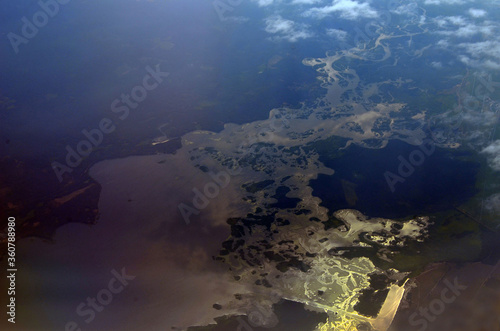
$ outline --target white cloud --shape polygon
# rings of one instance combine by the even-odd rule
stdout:
[[[435,32],[439,34],[457,37],[470,37],[477,34],[482,34],[486,36],[492,35],[494,31],[498,26],[498,24],[494,22],[490,21],[486,21],[478,23],[473,22],[461,16],[439,16],[434,19],[434,22],[442,29]]]
[[[459,44],[459,47],[463,48],[470,54],[475,57],[480,57],[484,55],[488,55],[497,57],[500,56],[500,42],[493,40],[489,40],[480,42],[472,43],[463,43]]]
[[[295,21],[285,19],[278,15],[276,16],[269,17],[265,19],[266,26],[265,31],[276,36],[277,39],[283,39],[287,40],[291,42],[295,42],[301,39],[306,39],[311,37],[314,35],[310,32],[309,32],[306,25],[294,22]]]
[[[327,35],[333,37],[338,40],[342,40],[341,41],[345,40],[348,34],[347,32],[342,30],[336,29],[327,29],[326,32]]]
[[[498,70],[500,70],[500,64],[499,62],[488,59],[486,60],[484,60],[481,64],[481,66],[487,69]]]
[[[499,171],[500,171],[500,140],[497,140],[493,142],[488,146],[482,150],[482,153],[484,153],[490,156],[490,165],[494,170]]]
[[[463,4],[467,1],[461,0],[425,0],[424,3],[424,4],[429,5],[438,5],[449,4],[447,5],[456,4]]]
[[[442,48],[449,48],[450,46],[449,42],[447,40],[443,39],[441,40],[440,40],[435,44],[438,46]]]
[[[399,15],[414,15],[418,14],[418,10],[419,8],[417,3],[415,2],[411,2],[403,5],[401,5],[392,10],[390,11],[392,12]]]
[[[460,55],[460,60],[466,64],[473,66],[484,66],[490,69],[500,69],[500,40],[488,40],[480,42],[461,43],[457,46],[466,52],[466,55]]]
[[[472,24],[467,24],[467,25],[459,27],[458,29],[449,31],[438,31],[439,34],[465,38],[463,37],[470,37],[477,34],[482,34],[486,36],[492,35],[493,31],[493,27],[491,26],[480,26]]]
[[[442,63],[437,61],[433,61],[435,62],[431,62],[431,66],[438,69],[441,68],[442,68]]]
[[[500,63],[496,61],[489,59],[484,60],[471,58],[465,55],[459,55],[459,60],[468,66],[471,67],[486,69],[496,70],[500,70]]]
[[[471,17],[477,18],[485,16],[487,13],[486,11],[482,9],[478,9],[470,8],[468,12]]]
[[[347,19],[352,20],[362,17],[369,18],[373,18],[378,16],[377,11],[372,8],[369,3],[365,2],[361,3],[357,1],[351,0],[333,0],[331,5],[320,7],[312,8],[308,10],[304,13],[304,16],[309,16],[319,18],[323,18],[332,14],[336,13],[340,15],[340,17]]]
[[[274,0],[253,0],[251,1],[257,2],[258,5],[262,7],[264,6],[268,6],[274,3],[276,1]]]
[[[290,3],[295,4],[304,4],[309,5],[321,2],[323,0],[294,0]]]
[[[441,27],[446,27],[461,26],[466,25],[466,19],[461,16],[439,16],[434,19],[434,20],[440,28]]]
[[[418,23],[420,25],[427,24],[426,20],[425,11],[421,8],[417,2],[413,1],[401,4],[393,8],[389,8],[391,14],[394,14],[404,16],[404,19],[410,24]]]
[[[500,25],[497,21],[487,20],[478,22],[473,18],[468,18],[461,16],[439,16],[431,20],[439,27],[434,33],[446,37],[437,43],[437,46],[456,52],[458,60],[470,67],[492,70],[500,70]],[[458,39],[464,39],[461,43]]]

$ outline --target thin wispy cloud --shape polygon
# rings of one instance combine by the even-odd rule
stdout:
[[[469,66],[474,67],[484,67],[484,68],[497,70],[500,69],[500,40],[491,40],[479,42],[459,43],[458,48],[466,52],[459,57],[462,62]]]
[[[438,31],[439,34],[458,37],[470,37],[475,35],[480,34],[484,36],[488,36],[492,35],[494,31],[494,27],[489,25],[484,26],[472,24],[467,24],[457,28],[453,30],[445,31]]]
[[[400,15],[414,15],[418,14],[419,8],[417,3],[415,2],[410,2],[399,6],[391,10],[391,13],[394,13]]]
[[[443,67],[442,63],[438,61],[432,61],[430,65],[434,68],[439,69]]]
[[[257,3],[258,5],[262,7],[271,5],[276,2],[277,2],[279,1],[271,0],[252,0],[252,1]]]
[[[273,39],[277,39],[279,40],[283,39],[291,42],[295,42],[301,39],[306,39],[312,37],[313,33],[310,32],[305,24],[298,23],[291,20],[285,19],[279,15],[275,15],[265,19],[265,25],[266,23],[265,31],[269,33],[275,35]]]
[[[460,16],[439,16],[431,20],[436,24],[437,28],[433,33],[445,37],[436,43],[438,47],[452,51],[456,53],[459,60],[466,65],[470,67],[485,69],[500,69],[500,24],[494,21],[480,19],[483,15],[477,12],[472,12],[475,14],[468,17]],[[468,14],[472,13],[469,9]]]
[[[327,35],[341,41],[344,41],[347,37],[348,33],[346,31],[337,29],[327,29],[326,32]]]
[[[500,171],[500,140],[497,140],[493,142],[488,146],[482,150],[482,153],[487,154],[489,157],[490,165],[494,170],[499,171]]]
[[[350,20],[354,20],[360,18],[374,18],[379,16],[376,10],[372,8],[368,2],[361,2],[350,0],[334,0],[331,4],[323,7],[317,7],[309,9],[303,15],[307,17],[322,18],[335,14],[338,15],[342,18]]]
[[[426,5],[457,5],[466,3],[468,1],[462,0],[425,0],[424,3]]]
[[[500,212],[500,193],[498,193],[492,195],[486,199],[485,198],[484,203],[483,205],[486,210],[491,213],[499,214]]]
[[[292,0],[291,4],[297,4],[310,5],[322,2],[322,0]]]

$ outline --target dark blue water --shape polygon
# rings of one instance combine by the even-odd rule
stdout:
[[[319,159],[336,172],[332,175],[320,175],[317,179],[309,182],[313,189],[313,195],[323,200],[322,204],[332,211],[345,208],[353,208],[373,217],[399,218],[444,210],[457,206],[466,201],[476,193],[475,184],[476,178],[480,165],[477,161],[473,161],[472,154],[465,151],[453,151],[437,148],[429,155],[424,154],[418,146],[413,146],[401,141],[391,141],[384,149],[367,149],[352,145],[342,153],[340,157],[330,157],[324,152]],[[417,165],[407,168],[401,167],[402,175],[398,170],[403,159],[409,161],[410,153],[426,156],[423,160],[413,159]],[[389,181],[385,178],[389,175]]]

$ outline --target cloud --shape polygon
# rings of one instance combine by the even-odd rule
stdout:
[[[490,159],[490,165],[494,170],[499,171],[500,171],[500,140],[497,140],[493,142],[488,146],[481,151],[483,153],[489,155]]]
[[[466,65],[472,67],[491,70],[495,70],[500,69],[500,23],[490,20],[481,20],[479,23],[475,17],[452,16],[439,16],[431,20],[437,25],[438,29],[434,31],[435,34],[445,36],[445,38],[437,42],[437,46],[454,52],[459,60]]]
[[[433,61],[435,62],[431,62],[431,66],[438,69],[441,68],[442,68],[442,63],[437,61]]]
[[[303,4],[310,5],[321,2],[323,0],[294,0],[290,3],[295,4]]]
[[[295,42],[301,39],[306,39],[311,37],[314,35],[310,32],[309,32],[306,25],[294,22],[295,21],[285,19],[278,15],[272,16],[265,19],[266,27],[265,29],[268,33],[276,35],[276,39],[283,39],[291,42]]]
[[[312,8],[308,10],[304,13],[304,16],[320,18],[323,18],[332,14],[339,14],[341,18],[352,20],[362,17],[367,18],[373,18],[378,17],[377,11],[372,8],[369,3],[365,2],[361,3],[357,1],[351,0],[333,0],[331,5],[320,7]]]
[[[454,4],[463,4],[467,1],[463,0],[425,0],[424,3],[426,5],[441,5],[445,4],[449,5]]]
[[[411,2],[403,5],[400,5],[397,7],[391,10],[391,12],[400,15],[417,15],[418,13],[419,8],[417,3],[415,2]]]
[[[441,30],[436,31],[438,34],[462,38],[469,37],[479,34],[486,36],[492,35],[495,29],[497,24],[489,21],[478,23],[473,22],[461,16],[439,16],[433,20],[438,26]]]
[[[262,7],[271,5],[272,4],[276,1],[274,0],[252,0],[253,2],[257,2],[258,5]]]
[[[491,213],[497,214],[497,216],[500,212],[500,193],[498,193],[492,195],[486,199],[485,198],[484,203],[483,205],[485,209]]]
[[[434,19],[434,22],[440,27],[449,28],[455,26],[462,26],[467,24],[465,18],[461,16],[439,16]]]
[[[464,50],[466,54],[458,57],[464,63],[468,65],[476,67],[481,66],[491,69],[500,69],[500,40],[491,40],[476,42],[462,43],[458,44],[458,48]]]
[[[482,9],[478,9],[470,8],[468,12],[471,17],[477,18],[485,16],[487,13],[486,11]]]
[[[489,26],[478,26],[473,24],[469,24],[461,27],[453,31],[439,31],[438,33],[440,34],[458,37],[470,37],[478,34],[482,34],[486,36],[492,35],[493,33],[493,27]]]
[[[327,35],[333,37],[338,40],[342,40],[341,41],[345,40],[348,34],[347,32],[342,30],[336,29],[327,29],[326,32]]]

